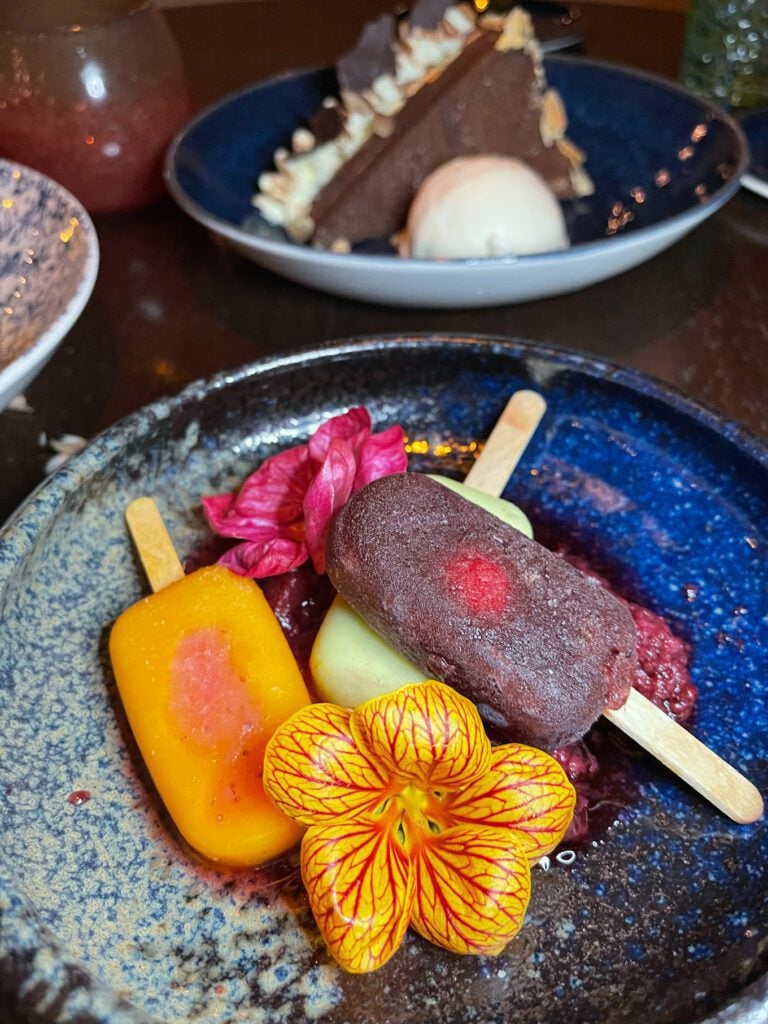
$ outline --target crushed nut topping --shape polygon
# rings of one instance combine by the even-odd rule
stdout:
[[[519,7],[515,7],[504,20],[501,34],[495,44],[495,48],[503,53],[511,50],[524,50],[534,38],[534,34],[532,20],[528,12]]]
[[[568,123],[566,111],[561,96],[557,90],[550,88],[545,92],[542,102],[542,112],[540,124],[540,130],[544,144],[550,146],[557,141],[564,138]]]

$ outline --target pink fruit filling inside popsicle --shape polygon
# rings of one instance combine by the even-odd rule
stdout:
[[[477,552],[470,551],[456,556],[448,561],[445,566],[446,589],[451,598],[472,615],[480,616],[491,615],[500,616],[508,610],[512,591],[512,583],[504,568]]]
[[[171,667],[171,711],[180,728],[189,739],[208,745],[220,744],[230,748],[239,747],[248,734],[258,727],[259,712],[254,702],[248,698],[242,678],[233,665],[228,637],[220,630],[205,627],[181,639]]]

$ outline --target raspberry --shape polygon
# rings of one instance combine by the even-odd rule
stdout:
[[[684,722],[690,718],[698,697],[697,690],[691,680],[688,668],[689,646],[683,641],[674,635],[664,619],[645,608],[630,602],[624,601],[634,620],[638,633],[638,665],[634,686],[646,697],[677,721]]]
[[[599,767],[597,759],[586,746],[581,741],[554,751],[553,755],[563,768],[573,784],[593,778],[597,774]]]
[[[691,680],[688,665],[690,650],[689,645],[673,633],[665,620],[650,610],[625,599],[615,592],[606,579],[592,569],[586,559],[558,550],[559,554],[582,573],[595,579],[627,607],[635,623],[638,635],[637,646],[638,665],[634,686],[647,698],[677,721],[683,723],[689,720],[698,699],[698,692]]]

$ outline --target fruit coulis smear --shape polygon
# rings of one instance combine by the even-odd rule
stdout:
[[[620,809],[633,803],[637,796],[637,785],[632,768],[632,760],[640,755],[638,748],[602,720],[578,743],[554,752],[577,790],[576,815],[564,840],[577,844],[593,839],[615,820]],[[581,572],[595,579],[627,607],[636,625],[638,661],[634,686],[648,699],[681,724],[689,723],[699,697],[689,672],[690,646],[675,635],[663,617],[644,607],[628,600],[612,586],[607,579],[595,570],[584,556],[572,552],[559,543],[553,549]]]

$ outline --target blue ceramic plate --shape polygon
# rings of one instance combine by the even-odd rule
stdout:
[[[749,144],[750,156],[749,168],[742,180],[744,186],[762,196],[768,198],[768,111],[764,110],[752,113],[742,118],[740,124]]]
[[[651,760],[635,756],[631,772],[640,792],[610,808],[608,831],[546,871],[536,869],[529,919],[520,936],[496,959],[451,956],[411,934],[393,961],[374,976],[344,976],[325,956],[294,873],[288,867],[235,875],[206,870],[181,846],[149,783],[120,708],[105,651],[108,628],[119,612],[147,591],[123,525],[126,502],[145,492],[157,497],[181,554],[195,552],[208,537],[199,508],[200,494],[232,486],[266,455],[304,439],[325,417],[364,402],[380,426],[399,420],[410,436],[443,453],[414,460],[413,467],[464,473],[467,441],[486,436],[512,390],[532,386],[545,394],[550,410],[506,491],[530,513],[536,529],[568,538],[607,570],[625,593],[660,611],[693,646],[693,673],[701,694],[695,732],[766,790],[768,786],[768,643],[766,636],[768,452],[737,429],[639,375],[540,346],[488,339],[396,338],[347,343],[262,362],[190,387],[175,399],[150,406],[101,435],[34,494],[5,528],[0,543],[0,748],[2,755],[0,883],[0,977],[32,1022],[141,1022],[397,1024],[556,1024],[765,1020],[768,926],[768,845],[765,825],[736,827]]]
[[[304,122],[335,87],[332,71],[306,71],[256,85],[205,110],[182,132],[169,151],[165,175],[173,196],[192,217],[229,241],[249,259],[290,278],[333,293],[387,304],[436,307],[469,307],[521,301],[577,290],[637,265],[674,243],[715,211],[735,193],[747,161],[744,139],[736,123],[726,113],[670,82],[632,70],[593,61],[555,56],[544,61],[549,82],[563,94],[570,116],[569,135],[588,155],[587,166],[597,188],[594,196],[564,205],[573,246],[560,253],[461,261],[402,260],[391,255],[357,251],[343,256],[289,243],[281,232],[269,229],[249,204],[259,172],[271,166],[274,150],[288,141],[293,128]]]

